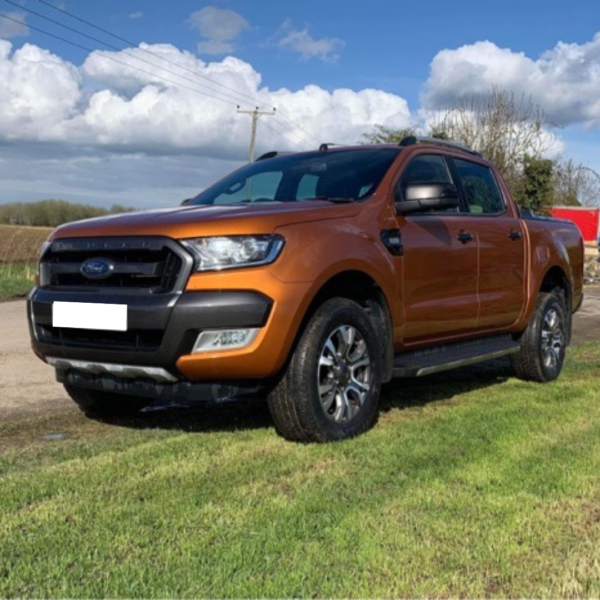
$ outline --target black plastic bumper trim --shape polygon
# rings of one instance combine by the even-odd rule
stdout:
[[[73,292],[60,292],[38,288],[31,293],[28,300],[28,317],[33,346],[37,352],[43,356],[118,364],[159,366],[179,375],[175,365],[180,356],[190,354],[198,333],[204,330],[226,328],[261,327],[265,325],[271,311],[272,301],[260,293],[248,291],[212,291],[186,292],[182,294],[164,294],[153,296],[113,296],[109,294],[89,294]],[[128,327],[132,330],[165,330],[161,345],[156,351],[146,352],[109,348],[73,346],[59,342],[46,343],[40,338],[38,325],[52,327],[52,305],[54,301],[70,302],[119,303],[128,305]]]
[[[175,383],[158,383],[149,379],[125,379],[109,375],[95,375],[72,370],[66,371],[57,369],[56,378],[58,382],[77,387],[137,397],[143,397],[158,401],[170,403],[185,402],[225,402],[258,394],[266,389],[264,382],[252,381],[208,382],[194,383],[187,381],[179,381]]]

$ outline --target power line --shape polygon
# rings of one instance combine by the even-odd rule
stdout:
[[[238,106],[232,102],[211,95],[193,88],[138,67],[133,66],[125,62],[104,54],[103,53],[102,57],[113,62],[141,72],[171,84],[176,85],[197,93],[206,95],[216,100],[219,100],[228,104]],[[15,23],[28,27],[33,30],[86,51],[87,53],[96,51],[93,49],[58,35],[49,32],[20,20],[11,17],[5,14],[0,12],[0,16]]]
[[[320,145],[321,141],[315,136],[309,132],[303,127],[299,124],[295,122],[282,111],[280,111],[279,114],[289,121],[293,126],[298,128],[302,131],[309,137],[313,139],[316,143]]]
[[[237,107],[238,105],[223,99],[187,86],[181,83],[141,68],[133,66],[125,62],[102,53],[101,57],[121,65],[154,77],[163,81],[199,94],[205,95],[211,98]],[[33,30],[88,52],[94,52],[93,49],[63,37],[9,16],[0,11],[0,17],[20,25],[27,27]],[[298,144],[281,132],[265,124],[267,127],[291,143],[299,147]]]
[[[293,136],[297,136],[297,141],[303,144],[312,146],[309,141],[308,141],[299,133],[295,131],[290,130],[286,124],[281,122],[278,118],[280,116],[279,111],[275,114],[275,118],[271,122],[281,127],[285,133]]]
[[[209,87],[192,79],[164,67],[159,66],[152,62],[139,57],[127,50],[119,48],[109,43],[87,34],[35,11],[10,0],[3,0],[6,2],[45,20],[100,44],[129,56],[134,59],[166,72],[198,86],[198,87],[207,89],[212,92],[231,99],[239,103],[239,98]],[[249,103],[244,101],[241,102]]]
[[[37,1],[80,22],[120,41],[130,46],[137,47],[144,52],[179,68],[189,72],[231,92],[242,98],[246,98],[249,100],[242,100],[237,102],[253,105],[262,104],[270,108],[277,109],[275,105],[264,102],[259,102],[257,98],[216,81],[205,75],[158,54],[146,48],[141,48],[138,44],[97,25],[45,0],[39,0]],[[299,124],[294,121],[289,117],[280,109],[280,114],[296,128],[301,130],[318,144],[321,141]],[[99,42],[108,46],[121,51],[122,49],[116,48],[105,42]],[[4,0],[21,8],[25,8],[9,0]],[[282,122],[281,126],[290,131]],[[81,32],[77,32],[83,35],[87,35]]]
[[[264,121],[263,126],[279,135],[283,137],[297,148],[301,150],[305,150],[305,149],[301,147],[298,143],[292,140],[286,135],[269,125],[269,124],[265,122]]]
[[[256,98],[216,81],[201,73],[195,70],[191,69],[172,60],[145,48],[141,48],[138,43],[122,37],[116,34],[78,16],[45,0],[39,0],[37,1],[76,20],[103,33],[121,41],[127,45],[135,47],[152,56],[191,73],[227,90],[234,93],[238,96],[249,99],[238,102],[254,105],[261,104]],[[13,4],[17,4],[11,0],[4,0]],[[262,104],[273,107],[265,103]]]

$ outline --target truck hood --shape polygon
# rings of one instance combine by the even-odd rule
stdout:
[[[276,203],[251,205],[193,206],[120,214],[74,222],[61,226],[53,232],[51,239],[79,237],[126,236],[146,235],[155,236],[167,236],[175,239],[219,235],[267,234],[282,226],[291,224],[354,217],[360,213],[361,205],[357,203],[349,204],[334,204],[324,201],[311,201],[305,202]]]

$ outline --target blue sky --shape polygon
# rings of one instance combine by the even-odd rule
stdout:
[[[32,30],[42,28],[99,51],[107,48],[51,24],[26,11],[33,10],[125,49],[126,45],[78,22],[36,0],[15,0],[20,7],[0,0],[0,12],[26,22],[30,28],[0,18],[0,149],[0,202],[55,196],[101,204],[120,202],[137,206],[166,205],[209,184],[214,177],[237,167],[245,158],[250,120],[236,114],[234,106],[202,95],[195,72],[229,88],[236,98],[256,98],[261,105],[276,105],[285,116],[265,120],[259,131],[259,150],[276,146],[309,147],[319,140],[353,142],[379,122],[392,126],[423,125],[424,112],[440,110],[462,93],[483,93],[496,84],[518,93],[531,93],[558,128],[558,145],[570,157],[600,171],[600,35],[600,4],[577,1],[483,3],[479,1],[413,3],[381,0],[361,4],[331,0],[292,2],[179,0],[175,2],[120,0],[52,0],[64,9],[136,43],[151,44],[142,51],[131,49],[109,55],[77,49]],[[172,62],[159,69],[160,55]],[[186,81],[179,79],[183,72],[173,65],[184,65]]]
[[[135,42],[172,43],[181,49],[196,52],[200,35],[188,22],[191,14],[209,5],[236,11],[247,19],[250,26],[235,39],[235,55],[247,60],[263,75],[264,83],[272,87],[300,88],[311,82],[329,90],[339,87],[361,88],[376,87],[402,95],[414,106],[418,105],[420,88],[426,80],[431,60],[441,49],[455,48],[485,39],[535,59],[561,41],[580,44],[590,41],[600,29],[600,5],[588,0],[583,2],[511,0],[497,3],[468,0],[450,3],[445,0],[432,0],[428,2],[399,2],[395,0],[373,0],[367,10],[364,3],[335,0],[310,0],[279,2],[263,0],[229,1],[209,3],[187,0],[168,2],[153,0],[100,0],[93,2],[79,0],[63,4],[71,12]],[[274,38],[288,19],[297,30],[306,28],[315,39],[336,38],[345,42],[339,58],[334,64],[316,59],[304,60],[275,45]],[[86,53],[31,31],[28,40],[48,48],[77,63],[85,57]],[[33,0],[25,5],[53,17],[61,17]],[[32,17],[31,22],[61,33],[59,29]],[[79,27],[78,23],[64,18],[64,22]],[[84,45],[90,44],[89,40],[81,39]],[[87,32],[98,33],[82,27]]]

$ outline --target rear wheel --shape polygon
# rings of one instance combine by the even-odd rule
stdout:
[[[372,323],[365,311],[353,301],[341,298],[334,298],[324,303],[310,320],[298,343],[284,376],[269,397],[269,408],[277,430],[285,439],[307,442],[328,442],[348,438],[359,434],[371,427],[376,417],[381,384],[381,352]]]
[[[64,385],[65,389],[71,398],[85,414],[92,416],[108,417],[117,416],[129,416],[134,415],[144,408],[150,405],[152,401],[146,398],[131,397],[124,395],[88,389],[70,385]]]
[[[538,297],[535,309],[529,324],[520,341],[521,345],[520,351],[511,357],[511,362],[517,376],[522,379],[540,382],[552,381],[558,377],[562,369],[569,336],[569,326],[570,322],[567,317],[564,295],[558,291],[549,293],[541,293]]]

